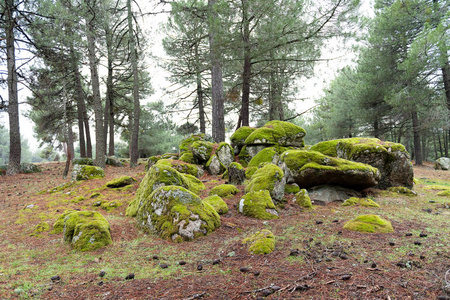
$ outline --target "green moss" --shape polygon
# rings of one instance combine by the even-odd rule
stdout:
[[[288,194],[295,194],[299,192],[300,191],[300,187],[296,184],[295,183],[293,184],[286,184],[285,187],[284,192]]]
[[[197,164],[197,161],[194,156],[192,152],[189,151],[182,154],[179,159],[181,161],[192,164]]]
[[[246,126],[242,126],[236,130],[230,138],[230,140],[233,146],[243,146],[245,141],[250,134],[257,129]]]
[[[417,193],[411,190],[406,187],[391,187],[387,190],[394,193],[396,193],[401,194],[409,196],[417,196]]]
[[[205,141],[197,141],[192,144],[190,148],[194,156],[196,157],[198,161],[203,163],[209,160],[213,151],[214,145],[213,143]]]
[[[448,196],[446,197],[450,196],[450,190],[443,190],[445,191],[441,191],[436,194],[439,196]]]
[[[262,127],[257,129],[249,135],[245,141],[246,145],[258,144],[271,145],[290,146],[299,147],[304,147],[304,143],[303,138],[306,134],[305,130],[299,126],[293,124],[288,122],[274,120],[267,123]]]
[[[99,167],[95,166],[83,165],[75,165],[73,169],[73,178],[71,179],[78,181],[82,180],[86,180],[102,178],[106,175],[103,169]]]
[[[251,159],[251,157],[247,150],[247,147],[245,146],[244,145],[238,155],[240,164],[244,167],[247,167],[248,164]]]
[[[78,203],[84,201],[86,198],[83,196],[79,196],[77,197],[70,202],[74,203]]]
[[[252,158],[248,164],[248,167],[257,167],[262,163],[266,162],[267,163],[275,163],[273,158],[278,158],[278,153],[275,147],[270,147],[262,150]]]
[[[198,196],[191,192],[179,186],[165,186],[157,189],[149,196],[139,209],[137,213],[138,224],[144,231],[157,233],[162,238],[178,242],[191,240],[199,236],[208,234],[220,226],[220,218],[214,208],[209,204],[200,200]]]
[[[258,167],[247,167],[245,173],[245,177],[248,179],[250,179],[258,169]]]
[[[64,190],[74,186],[78,184],[80,184],[79,183],[72,181],[73,182],[69,182],[61,184],[52,189],[48,190],[47,191],[47,192],[52,193],[60,192]]]
[[[72,160],[72,164],[74,165],[78,164],[79,165],[89,165],[93,166],[94,164],[94,160],[91,158],[75,158]]]
[[[34,227],[33,231],[30,235],[30,236],[39,237],[43,237],[42,233],[50,230],[50,224],[46,222],[41,222]]]
[[[102,195],[98,192],[95,192],[91,194],[90,197],[92,199],[100,197]]]
[[[205,165],[206,168],[211,175],[216,175],[223,174],[227,169],[225,165],[221,162],[217,155],[212,155],[209,159]]]
[[[244,244],[249,244],[249,249],[248,247],[249,252],[253,253],[254,254],[263,254],[263,255],[271,253],[275,248],[275,237],[271,231],[267,230],[262,230],[257,232],[251,236],[246,238],[241,242]]]
[[[281,168],[273,164],[270,163],[259,169],[255,172],[251,178],[249,184],[246,186],[245,191],[246,192],[265,190],[269,191],[272,198],[276,200],[281,200],[284,194],[284,183],[285,185],[284,177],[284,173]]]
[[[343,206],[353,206],[358,205],[356,206],[373,207],[380,207],[379,204],[378,204],[371,199],[369,198],[363,198],[351,197],[343,202],[342,205]]]
[[[105,210],[108,211],[114,210],[124,204],[120,203],[122,202],[116,201],[102,201],[100,207]]]
[[[137,180],[130,176],[122,176],[118,178],[116,178],[106,183],[106,187],[111,188],[118,188],[133,184]]]
[[[223,184],[216,186],[210,190],[209,194],[210,196],[215,195],[224,198],[237,194],[239,191],[239,189],[233,185],[229,184]]]
[[[161,158],[160,156],[151,156],[147,161],[145,168],[145,171],[148,171],[152,166],[158,162]]]
[[[302,189],[297,193],[296,193],[292,201],[298,205],[305,208],[313,208],[312,202],[306,189]]]
[[[191,135],[185,139],[181,141],[179,148],[181,154],[185,153],[190,151],[190,148],[193,143],[197,141],[201,141],[205,140],[205,134],[194,134],[196,135]]]
[[[203,174],[196,165],[180,161],[169,159],[160,159],[156,164],[169,166],[181,173],[188,174],[198,177],[199,177]]]
[[[28,163],[21,163],[20,166],[20,173],[26,174],[37,173],[42,172],[41,168],[38,166],[34,164]]]
[[[395,232],[390,222],[381,218],[376,215],[363,215],[357,217],[354,219],[345,223],[344,229],[366,233],[390,233]]]
[[[440,185],[430,185],[423,188],[426,190],[440,190],[444,191],[446,190],[450,190],[450,186]]]
[[[275,206],[270,196],[269,191],[265,190],[254,192],[250,192],[243,196],[239,203],[238,209],[241,214],[254,218],[261,219],[278,219],[278,214],[275,208]]]
[[[144,177],[140,184],[135,197],[130,203],[126,211],[126,215],[132,217],[136,216],[137,211],[144,200],[148,198],[151,193],[159,187],[163,186],[174,185],[183,187],[191,190],[196,193],[200,192],[201,190],[205,189],[203,183],[193,176],[186,174],[182,174],[170,167],[163,164],[158,164],[153,166],[152,166]]]
[[[229,210],[227,205],[220,196],[214,195],[212,195],[202,200],[205,202],[211,205],[217,212],[220,215],[228,213]]]

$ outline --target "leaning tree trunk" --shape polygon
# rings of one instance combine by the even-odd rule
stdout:
[[[211,76],[212,98],[212,137],[215,142],[221,142],[225,140],[224,106],[223,84],[222,73],[222,68],[219,55],[219,48],[217,44],[216,35],[218,26],[213,22],[218,19],[217,17],[217,13],[213,10],[217,0],[208,0],[209,18],[209,45],[211,64]]]
[[[7,170],[7,175],[13,175],[19,173],[20,169],[21,155],[21,145],[19,121],[18,93],[17,82],[17,75],[15,57],[15,38],[14,34],[15,24],[14,15],[15,7],[14,0],[5,0],[6,7],[4,11],[6,22],[6,26],[5,30],[6,36],[7,71],[8,74],[7,79],[9,103],[8,106],[9,126],[10,142],[10,147],[9,160]]]
[[[415,165],[422,165],[422,153],[421,149],[420,128],[418,116],[418,115],[417,111],[413,111],[412,114],[413,133],[414,151],[415,161]]]
[[[96,148],[95,165],[104,168],[105,166],[105,151],[104,138],[103,121],[102,106],[102,102],[100,94],[100,88],[98,72],[97,68],[98,64],[96,56],[95,42],[95,38],[93,26],[93,19],[86,19],[87,33],[88,54],[92,88],[93,94],[93,100],[95,119],[96,143]]]

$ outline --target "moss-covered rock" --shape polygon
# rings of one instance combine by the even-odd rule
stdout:
[[[247,150],[247,146],[243,146],[240,151],[238,157],[239,157],[239,161],[240,163],[243,167],[247,167],[249,162],[250,162],[252,158],[249,154]]]
[[[21,163],[20,166],[20,173],[28,174],[33,173],[38,173],[42,171],[40,167],[34,164],[28,163]]]
[[[72,164],[75,165],[89,165],[93,166],[94,164],[94,160],[91,158],[75,158],[72,160]]]
[[[450,190],[445,190],[438,192],[437,195],[440,196],[444,196],[449,197],[450,195]]]
[[[180,154],[191,151],[191,147],[194,142],[199,141],[205,141],[206,139],[206,135],[204,134],[193,134],[186,138],[181,141],[179,148]]]
[[[265,190],[260,190],[262,191],[250,192],[243,196],[239,203],[238,210],[241,213],[246,216],[259,219],[278,219],[278,213],[275,208],[275,206],[270,196],[269,191]]]
[[[123,167],[124,165],[124,163],[122,162],[117,158],[113,156],[107,156],[105,159],[105,164],[108,165],[115,167]]]
[[[388,191],[395,193],[402,194],[408,196],[417,196],[417,193],[413,191],[406,187],[399,186],[397,187],[392,187],[388,188]]]
[[[245,141],[250,134],[257,129],[246,126],[242,126],[236,130],[230,138],[231,144],[233,147],[239,151],[245,144]]]
[[[86,180],[102,178],[106,175],[103,169],[99,167],[95,166],[85,165],[74,165],[72,175],[72,180],[75,181]]]
[[[252,158],[248,164],[248,167],[257,167],[262,163],[270,163],[277,164],[279,159],[279,155],[277,149],[274,147],[270,147],[264,149],[259,152]]]
[[[249,244],[249,246],[248,251],[254,254],[268,254],[272,252],[275,248],[275,237],[271,231],[267,230],[262,230],[257,232],[251,236],[244,239],[243,239],[242,243],[245,244]]]
[[[346,200],[345,200],[342,206],[355,206],[374,207],[380,207],[379,204],[378,204],[371,199],[369,198],[362,198],[352,197]]]
[[[198,163],[197,159],[196,159],[191,151],[187,152],[185,152],[180,156],[179,160],[190,164],[198,164]]]
[[[193,154],[197,161],[201,164],[203,164],[209,160],[212,154],[214,148],[214,144],[210,142],[206,141],[196,141],[190,146],[190,150]]]
[[[322,142],[311,147],[311,150],[318,151],[326,155],[371,165],[379,170],[381,177],[377,186],[379,188],[385,189],[394,186],[405,186],[409,188],[413,188],[413,170],[409,155],[405,148],[402,144],[384,141],[374,138],[349,138],[347,139],[340,139]]]
[[[250,134],[245,141],[245,145],[277,145],[291,147],[304,147],[304,143],[303,138],[306,134],[305,130],[299,126],[293,124],[288,122],[274,120],[267,123],[262,127],[257,129]]]
[[[450,168],[450,158],[446,157],[442,157],[438,159],[437,159],[434,164],[434,169],[437,170],[449,170]]]
[[[116,178],[106,183],[106,187],[111,188],[118,188],[133,184],[137,180],[130,176],[122,176],[118,178]]]
[[[226,170],[228,182],[233,185],[242,185],[246,179],[245,174],[245,170],[242,165],[236,162],[232,162],[228,167],[227,172]]]
[[[258,169],[258,167],[247,167],[245,171],[245,176],[247,179],[251,179],[251,178]]]
[[[220,162],[227,168],[234,160],[234,151],[232,147],[227,143],[225,142],[221,142],[218,147],[216,151],[216,154]]]
[[[246,186],[245,191],[246,192],[265,190],[269,191],[270,195],[273,200],[278,201],[282,200],[284,193],[285,180],[284,173],[281,168],[273,164],[268,164],[263,167],[255,172],[251,178],[249,184]]]
[[[344,224],[344,229],[366,233],[390,233],[395,232],[390,222],[376,215],[372,215],[368,214],[370,215],[365,215],[359,216],[354,219],[349,221]]]
[[[122,202],[116,201],[101,201],[100,207],[105,210],[108,211],[114,210],[124,204],[120,203]]]
[[[141,182],[134,199],[130,202],[125,214],[128,216],[134,217],[142,204],[149,196],[153,191],[162,186],[174,185],[183,187],[189,189],[195,193],[199,192],[205,188],[202,182],[193,176],[186,174],[182,174],[174,169],[163,164],[158,164],[151,167]]]
[[[206,164],[205,166],[208,172],[212,175],[218,175],[224,173],[226,169],[225,165],[222,164],[219,159],[217,155],[212,155]]]
[[[74,212],[65,213],[62,221],[63,225],[64,242],[72,245],[73,248],[80,251],[92,251],[105,246],[112,244],[112,241],[110,233],[110,226],[108,222],[100,213],[91,211],[72,211]],[[54,226],[60,226],[57,220]]]
[[[296,184],[294,183],[292,184],[287,184],[286,183],[285,188],[284,190],[285,194],[295,194],[299,192],[300,191],[300,187]]]
[[[42,233],[50,230],[50,224],[46,222],[41,222],[34,227],[33,231],[30,235],[38,238],[43,237],[43,235]]]
[[[171,167],[181,173],[188,174],[192,175],[196,177],[201,177],[204,173],[204,172],[203,168],[196,165],[184,162],[179,160],[165,159],[161,159],[155,164],[162,164]]]
[[[209,195],[216,195],[220,197],[224,198],[237,194],[239,191],[239,189],[233,185],[231,184],[223,184],[216,186],[210,190]]]
[[[313,208],[312,202],[310,197],[306,189],[302,189],[297,193],[296,193],[292,200],[293,202],[302,207],[307,208]]]
[[[211,205],[216,211],[219,215],[225,214],[228,213],[229,210],[227,205],[223,199],[219,196],[217,195],[213,195],[211,196],[206,197],[208,198],[203,199],[203,201]]]
[[[364,189],[376,185],[380,177],[378,170],[370,165],[354,162],[348,160],[327,156],[317,151],[305,150],[288,150],[281,155],[279,163],[286,175],[288,184],[294,182],[303,188],[328,184],[338,185],[355,189]]]
[[[162,238],[171,240],[177,242],[194,240],[195,237],[206,235],[220,226],[220,218],[214,208],[209,204],[200,200],[198,196],[191,192],[179,186],[163,186],[153,191],[151,195],[142,203],[137,213],[137,220],[139,225],[144,231],[155,233]]]

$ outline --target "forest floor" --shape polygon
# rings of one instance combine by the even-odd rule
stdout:
[[[145,173],[143,163],[135,169],[106,167],[106,178],[75,183],[63,189],[52,190],[57,186],[71,181],[61,179],[64,163],[42,163],[42,173],[0,177],[0,299],[393,299],[446,299],[446,285],[450,294],[450,208],[450,197],[437,196],[438,191],[450,188],[450,171],[434,171],[431,164],[414,168],[418,196],[412,197],[372,189],[368,192],[381,208],[343,207],[337,202],[326,206],[316,206],[311,210],[302,209],[292,203],[288,195],[286,205],[280,211],[280,219],[267,221],[252,219],[238,214],[236,206],[243,192],[225,200],[231,212],[221,217],[221,227],[209,235],[192,241],[178,244],[145,234],[136,228],[134,219],[125,216],[125,211]],[[51,226],[66,209],[99,210],[110,222],[113,245],[88,253],[76,252],[62,242],[62,234],[53,234],[49,231],[35,232],[36,225],[46,223]],[[363,234],[343,229],[344,223],[358,215],[375,213],[391,222],[395,230],[393,234]],[[261,229],[269,229],[276,237],[276,248],[271,254],[260,256],[250,254],[241,242],[244,238]],[[107,181],[123,175],[130,175],[138,180],[132,187],[116,190],[103,187]],[[122,202],[122,206],[110,211],[91,206],[98,198],[89,198],[94,192],[101,193],[100,199]],[[214,186],[225,182],[219,178],[204,176],[206,188],[202,197]],[[125,279],[131,272],[135,279]],[[53,276],[59,276],[60,280],[51,281]],[[105,272],[104,278],[99,276],[101,270]]]

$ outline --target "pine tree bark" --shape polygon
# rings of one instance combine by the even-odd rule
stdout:
[[[417,111],[413,111],[412,114],[413,133],[414,153],[415,161],[415,165],[422,165],[423,161],[422,158],[420,130],[420,125]]]
[[[138,143],[139,137],[139,128],[140,112],[139,89],[139,78],[137,60],[137,52],[135,44],[135,39],[132,20],[131,0],[127,0],[127,8],[128,14],[127,14],[130,45],[130,53],[133,76],[133,105],[134,103],[132,122],[132,132],[130,146],[130,167],[136,167],[139,154],[139,147]]]
[[[7,78],[8,92],[8,103],[9,129],[10,139],[9,160],[7,170],[7,175],[13,175],[20,172],[21,152],[21,142],[20,135],[19,116],[18,93],[17,82],[18,84],[15,56],[15,39],[14,32],[16,23],[15,22],[14,15],[15,7],[14,0],[6,0],[5,3],[6,6],[4,11],[6,23],[6,43],[7,65],[7,70],[8,74]]]
[[[242,36],[244,47],[244,60],[242,80],[242,96],[241,113],[240,111],[241,119],[241,126],[249,126],[249,107],[251,71],[251,56],[250,33],[248,11],[248,0],[242,0]]]
[[[204,109],[203,90],[202,85],[201,74],[199,56],[198,44],[195,44],[196,67],[196,72],[197,94],[197,98],[199,114],[200,132],[206,134],[205,113]]]
[[[105,155],[104,134],[103,123],[102,102],[100,94],[100,88],[98,72],[98,63],[96,55],[95,38],[94,28],[92,24],[93,20],[86,19],[87,34],[88,52],[89,63],[91,78],[91,82],[93,94],[93,102],[95,118],[96,144],[96,148],[95,165],[104,168],[105,166]]]
[[[222,67],[220,61],[219,50],[216,39],[216,35],[217,27],[214,23],[214,19],[217,19],[217,14],[214,7],[217,1],[218,0],[208,0],[209,18],[210,23],[209,26],[209,45],[211,65],[211,77],[212,99],[212,137],[215,142],[221,142],[225,140],[224,106],[223,82],[222,75]]]

